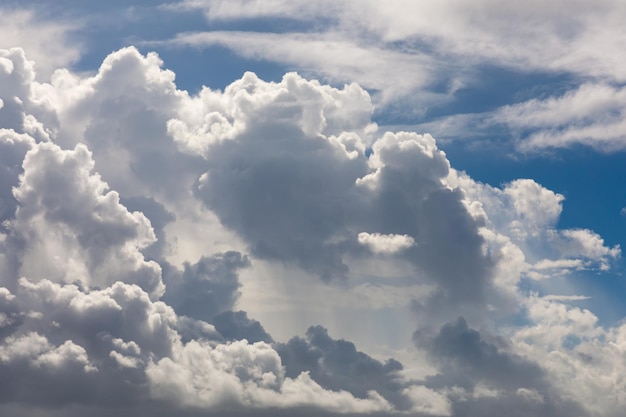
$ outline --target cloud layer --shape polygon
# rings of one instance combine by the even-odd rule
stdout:
[[[563,148],[583,144],[605,151],[624,150],[624,125],[623,104],[624,62],[619,58],[626,42],[621,33],[621,22],[626,15],[626,8],[618,0],[602,0],[592,8],[584,2],[558,0],[547,5],[537,1],[528,1],[523,4],[504,4],[490,0],[463,1],[453,0],[440,2],[396,0],[383,3],[372,1],[317,2],[273,0],[259,1],[183,0],[162,7],[181,13],[203,12],[210,26],[219,24],[219,30],[180,32],[167,41],[156,41],[153,45],[208,47],[217,45],[228,48],[247,59],[277,62],[338,84],[356,81],[373,93],[379,111],[395,113],[399,119],[413,123],[433,122],[432,114],[448,114],[447,106],[461,106],[463,115],[457,112],[429,127],[448,138],[463,140],[474,124],[505,130],[508,137],[522,139],[512,144],[521,152],[536,152],[548,148]],[[506,77],[504,82],[522,85],[508,103],[487,103],[486,114],[483,102],[503,87],[483,75],[492,71],[496,77]],[[274,22],[275,30],[240,30],[241,22]],[[525,88],[524,81],[540,80]],[[468,95],[472,105],[463,107]],[[542,86],[543,79],[553,87]]]

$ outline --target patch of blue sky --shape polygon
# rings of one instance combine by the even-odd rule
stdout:
[[[70,39],[80,40],[83,45],[83,52],[80,59],[72,68],[77,71],[95,71],[100,64],[103,58],[111,52],[130,45],[137,47],[143,53],[156,51],[164,62],[164,67],[173,71],[176,75],[177,88],[186,90],[193,94],[205,86],[214,89],[223,89],[247,71],[253,71],[264,80],[277,81],[281,79],[285,72],[297,70],[269,61],[254,60],[243,58],[230,49],[217,45],[208,45],[200,47],[186,46],[174,46],[157,42],[175,38],[178,34],[225,30],[232,31],[266,32],[281,33],[297,30],[303,32],[312,29],[311,25],[288,18],[270,19],[261,18],[238,21],[207,20],[200,11],[194,10],[173,12],[165,8],[156,7],[153,2],[137,2],[134,6],[124,7],[128,2],[121,0],[95,6],[96,10],[82,2],[66,0],[51,8],[39,8],[41,14],[56,14],[79,21],[84,18],[88,21],[70,34]]]

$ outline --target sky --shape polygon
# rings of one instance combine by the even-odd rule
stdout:
[[[626,292],[622,248],[626,243],[626,59],[626,3],[618,0],[505,2],[490,0],[342,0],[165,0],[155,1],[3,0],[0,4],[0,416],[275,416],[620,417],[626,404]]]

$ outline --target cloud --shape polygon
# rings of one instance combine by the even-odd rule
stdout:
[[[84,395],[79,401],[84,404],[102,404],[106,401],[109,406],[127,406],[161,399],[179,407],[198,407],[208,409],[251,407],[255,408],[311,406],[337,412],[364,412],[393,409],[385,400],[373,391],[367,393],[366,398],[356,398],[345,391],[331,391],[323,388],[305,373],[298,373],[292,378],[286,376],[277,352],[269,344],[262,342],[251,344],[244,340],[225,344],[213,344],[202,338],[183,343],[178,332],[180,320],[172,308],[160,301],[151,301],[148,294],[137,286],[117,282],[104,290],[84,291],[74,285],[57,284],[47,280],[36,283],[21,278],[16,296],[4,291],[6,298],[41,314],[31,314],[29,319],[0,345],[0,372],[8,376],[9,372],[28,371],[11,377],[11,388],[3,391],[4,398],[36,404],[64,403],[72,398],[72,393],[78,392]],[[35,384],[47,384],[51,377],[63,380],[56,390],[28,390],[33,378],[40,380]]]
[[[513,339],[514,345],[519,352],[528,358],[543,364],[555,386],[572,399],[576,399],[588,409],[591,415],[602,415],[617,416],[621,412],[615,407],[618,402],[613,393],[619,392],[621,383],[617,378],[621,370],[621,362],[615,359],[615,355],[620,355],[623,349],[624,328],[622,324],[606,329],[599,324],[599,320],[591,311],[562,303],[557,300],[532,297],[527,300],[529,323],[516,331]],[[595,396],[610,387],[601,401]]]
[[[277,62],[304,73],[335,83],[355,81],[372,92],[378,110],[411,122],[424,123],[425,128],[443,138],[464,139],[472,127],[478,125],[500,131],[506,125],[506,134],[516,151],[529,152],[549,148],[562,148],[582,144],[609,153],[624,148],[623,84],[624,80],[624,63],[617,59],[626,42],[619,34],[626,9],[617,0],[602,0],[598,7],[590,8],[585,2],[560,0],[547,6],[534,1],[511,5],[488,0],[439,2],[396,0],[383,4],[373,1],[316,2],[248,1],[185,0],[169,5],[169,10],[187,13],[202,11],[210,24],[219,24],[221,30],[178,34],[168,41],[155,41],[154,45],[204,47],[216,45],[224,46],[248,59]],[[492,86],[480,76],[486,68],[526,76],[564,77],[568,79],[568,90],[561,97],[539,98],[508,105],[482,113],[473,105],[462,113],[433,121],[431,114],[447,111],[446,106],[464,102],[462,97]],[[244,22],[278,22],[276,31],[241,31],[239,23]],[[565,16],[560,12],[564,7],[571,11]]]
[[[79,58],[82,51],[81,45],[70,41],[70,34],[82,25],[77,21],[59,21],[53,22],[42,19],[36,11],[21,8],[15,9],[3,6],[0,10],[0,24],[3,28],[3,36],[0,42],[0,48],[5,49],[19,47],[24,49],[30,58],[35,61],[38,79],[48,79],[56,69],[68,66],[76,62]],[[23,35],[28,32],[28,36]]]
[[[296,74],[288,74],[278,83],[267,83],[249,73],[221,92],[204,89],[195,100],[220,126],[226,121],[233,129],[209,129],[207,122],[187,110],[176,119],[175,130],[169,129],[184,151],[200,153],[206,160],[207,170],[197,183],[197,194],[224,224],[244,239],[255,257],[294,264],[327,280],[345,279],[350,271],[343,257],[365,255],[357,241],[359,233],[376,225],[375,230],[384,235],[403,235],[429,244],[412,246],[402,255],[421,271],[426,279],[441,285],[446,297],[477,299],[489,281],[491,261],[481,250],[480,222],[467,211],[462,190],[449,188],[443,181],[449,171],[449,162],[430,136],[411,133],[386,133],[377,138],[370,122],[371,106],[368,94],[355,84],[338,89],[305,80]],[[371,142],[372,155],[366,157],[365,148]],[[450,257],[458,260],[453,264],[446,261]]]
[[[40,84],[26,77],[23,96],[47,97],[52,130],[36,139],[22,132],[28,109],[18,101],[14,116],[20,122],[3,131],[3,196],[7,202],[2,231],[2,281],[0,371],[4,378],[3,401],[41,407],[79,403],[84,407],[150,407],[161,400],[178,409],[228,409],[307,408],[339,413],[393,412],[393,406],[372,389],[359,398],[344,390],[328,390],[317,383],[305,372],[287,378],[280,358],[260,324],[246,317],[246,312],[232,313],[239,291],[237,270],[250,265],[247,256],[235,251],[202,256],[198,261],[185,263],[182,270],[166,261],[167,243],[155,249],[156,239],[168,240],[167,226],[186,213],[173,198],[193,199],[189,182],[187,193],[176,191],[182,177],[194,175],[194,166],[186,166],[171,183],[157,181],[146,171],[144,150],[150,146],[163,156],[169,153],[180,161],[195,160],[182,145],[181,153],[167,132],[167,121],[184,106],[176,107],[187,98],[172,87],[170,74],[160,70],[156,56],[142,57],[132,47],[109,56],[98,75],[82,79],[68,72],[59,72],[51,84]],[[353,137],[338,137],[329,140],[329,156],[351,159]],[[107,154],[116,146],[125,153],[129,130],[139,136],[130,149],[116,166]],[[157,137],[148,142],[151,133],[131,128],[148,116],[158,123]],[[304,124],[303,129],[322,127],[332,133],[342,126],[338,119],[329,123],[312,115],[318,124]],[[120,123],[121,142],[111,143],[111,122]],[[262,112],[244,114],[247,127],[265,117]],[[352,124],[350,108],[329,110],[345,117],[344,126]],[[138,188],[121,184],[117,166],[129,173],[128,180]],[[155,220],[156,233],[144,212],[128,210],[121,201],[144,211]],[[21,50],[7,55],[14,62],[24,62]],[[255,336],[267,340],[251,344],[239,338]],[[112,190],[104,177],[122,186],[120,192]],[[28,74],[29,68],[11,67],[15,74]],[[163,107],[159,110],[146,108],[152,99]],[[129,110],[134,117],[116,119]],[[223,335],[206,320],[214,320]],[[55,389],[42,389],[56,380]],[[223,389],[215,391],[215,381],[219,381]],[[143,252],[151,253],[154,259],[147,259]],[[352,87],[357,96],[363,91]]]
[[[358,399],[344,391],[327,391],[311,379],[307,373],[301,373],[295,379],[285,378],[278,355],[270,346],[260,341],[251,345],[244,341],[219,346],[213,349],[193,340],[175,353],[174,360],[167,358],[149,366],[146,371],[151,384],[153,395],[189,406],[218,409],[225,407],[241,406],[286,408],[311,405],[332,411],[347,412],[356,412],[391,411],[390,405],[379,395],[373,392],[365,399]]]
[[[15,133],[15,131],[6,129],[0,131],[0,163],[1,168],[0,173],[0,184],[2,187],[0,191],[0,200],[1,204],[0,218],[1,230],[6,234],[6,221],[14,217],[17,206],[17,202],[12,192],[12,188],[18,185],[19,180],[19,176],[22,172],[22,162],[26,153],[34,144],[34,140],[28,135]]]
[[[170,267],[171,272],[165,276],[165,283],[167,287],[167,292],[162,299],[173,307],[180,314],[198,320],[209,322],[219,313],[232,310],[239,295],[238,270],[250,265],[248,258],[237,252],[232,251],[222,254],[217,254],[210,257],[203,257],[196,263],[192,265],[186,263],[182,272]]]
[[[51,133],[56,130],[58,123],[54,110],[48,100],[40,100],[37,96],[37,89],[42,86],[35,81],[35,70],[32,62],[27,59],[24,50],[20,48],[13,48],[8,50],[2,49],[0,53],[0,78],[6,86],[0,94],[0,121],[4,129],[11,129],[18,133],[27,133],[37,139],[42,140],[48,139]]]
[[[434,82],[435,63],[432,58],[422,53],[409,54],[399,51],[348,39],[340,33],[290,33],[282,34],[228,31],[215,31],[213,32],[181,33],[170,41],[160,42],[148,42],[149,45],[204,47],[215,45],[224,46],[234,50],[243,57],[251,59],[277,61],[296,68],[303,72],[321,77],[333,83],[348,83],[356,81],[365,88],[380,92],[381,102],[388,104],[392,99],[405,98],[418,89],[424,89]],[[439,98],[432,92],[427,96],[431,101]],[[394,62],[393,67],[388,64]]]
[[[535,99],[503,107],[493,114],[492,121],[496,123],[504,123],[524,137],[517,147],[524,151],[539,151],[546,148],[564,148],[582,144],[607,152],[623,149],[624,145],[623,126],[624,114],[622,110],[626,98],[625,89],[610,84],[602,83],[586,83],[560,96],[543,99]]]
[[[105,287],[120,279],[130,283],[136,283],[157,298],[164,293],[159,264],[145,260],[139,250],[156,240],[149,221],[139,212],[131,213],[119,203],[119,195],[114,191],[108,191],[108,186],[98,175],[90,173],[94,166],[90,153],[84,145],[78,145],[73,151],[65,151],[51,143],[45,142],[36,145],[25,155],[20,185],[12,191],[19,205],[10,227],[12,232],[9,239],[17,246],[21,246],[19,274],[37,279],[46,278],[65,283],[80,282],[87,287]]]
[[[225,311],[213,317],[212,322],[215,326],[216,330],[225,338],[231,340],[241,340],[245,339],[251,343],[261,342],[272,343],[273,341],[272,337],[266,332],[261,323],[248,317],[246,311]]]
[[[370,95],[356,83],[336,88],[289,72],[278,82],[265,82],[250,72],[221,91],[205,88],[194,96],[179,90],[157,55],[126,48],[109,55],[95,74],[81,76],[62,69],[47,84],[36,80],[22,50],[2,51],[0,95],[5,106],[0,110],[0,214],[0,410],[19,415],[53,406],[70,414],[119,412],[132,415],[152,412],[187,415],[216,412],[237,415],[335,415],[348,413],[386,416],[407,413],[454,416],[513,415],[620,415],[621,369],[609,368],[621,357],[623,326],[603,327],[593,313],[563,303],[571,300],[540,286],[559,271],[608,269],[621,257],[621,248],[607,246],[601,236],[588,229],[558,229],[564,198],[527,178],[495,188],[456,171],[431,135],[412,132],[377,132]],[[384,344],[391,327],[418,329],[415,348],[430,359],[410,365],[424,369],[420,379],[411,378],[401,362],[368,351],[374,342]],[[284,304],[271,306],[303,329],[316,322],[304,336],[272,337],[239,294],[256,288]],[[333,322],[344,322],[349,311],[357,331],[367,329],[368,350],[328,332]],[[520,283],[537,277],[538,295],[522,290]],[[577,399],[576,386],[584,387],[594,398]],[[297,315],[308,308],[319,315]],[[409,340],[409,331],[395,338]]]
[[[484,416],[499,415],[507,408],[515,415],[587,415],[579,405],[565,396],[561,397],[557,387],[552,386],[544,370],[537,364],[519,355],[507,351],[501,340],[487,341],[478,330],[471,329],[463,318],[458,318],[456,322],[448,323],[441,327],[437,333],[430,337],[421,332],[416,332],[413,337],[417,344],[426,345],[432,357],[441,363],[440,373],[427,378],[427,386],[440,388],[446,385],[459,391],[451,396],[453,415]],[[484,387],[491,390],[488,395],[483,395]]]
[[[367,398],[369,392],[376,391],[401,410],[406,410],[411,404],[411,399],[402,393],[407,384],[403,382],[398,373],[403,367],[398,361],[390,359],[382,363],[357,350],[353,343],[343,340],[335,340],[330,337],[326,329],[318,326],[308,328],[305,339],[294,337],[286,343],[277,345],[277,350],[281,357],[285,368],[286,375],[293,377],[307,371],[311,378],[324,387],[333,390],[345,390],[360,398]]]
[[[563,196],[545,188],[531,179],[517,179],[498,188],[476,182],[464,174],[452,171],[448,178],[450,183],[464,189],[468,198],[467,205],[479,216],[485,216],[487,227],[482,230],[483,235],[487,240],[487,245],[500,259],[497,269],[495,282],[499,285],[509,286],[517,283],[519,278],[543,279],[564,274],[583,269],[596,270],[608,270],[621,255],[621,249],[619,245],[612,247],[606,246],[603,239],[593,231],[586,229],[559,229],[557,225],[564,200]]]
[[[413,238],[407,235],[396,235],[392,234],[388,235],[384,235],[377,233],[372,234],[365,232],[358,233],[358,242],[363,245],[367,246],[372,252],[379,253],[394,253],[412,246],[416,243]]]
[[[403,42],[409,52],[419,53],[424,44],[442,54],[446,53],[469,58],[471,63],[491,62],[524,70],[547,70],[570,71],[582,74],[623,80],[620,63],[614,55],[623,45],[623,39],[612,35],[618,27],[619,18],[625,11],[621,4],[614,0],[601,1],[601,7],[590,8],[583,2],[568,4],[572,12],[565,17],[559,12],[566,2],[559,2],[548,7],[537,7],[537,1],[518,5],[501,4],[488,0],[482,0],[469,4],[459,1],[451,1],[434,5],[424,1],[413,2],[398,0],[382,5],[373,1],[348,1],[339,5],[326,1],[310,5],[305,2],[287,2],[279,0],[267,2],[253,1],[192,1],[179,2],[178,9],[201,9],[211,21],[262,18],[288,18],[305,22],[313,18],[327,20],[318,31],[339,30],[354,38],[361,39],[374,35],[379,43]],[[512,31],[510,26],[511,21],[516,23]],[[576,32],[565,29],[576,27]],[[592,48],[600,43],[603,48]],[[600,21],[605,24],[598,30]]]

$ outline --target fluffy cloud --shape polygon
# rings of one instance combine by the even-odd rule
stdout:
[[[82,76],[60,69],[47,84],[36,81],[22,50],[1,51],[0,69],[2,106],[0,140],[0,375],[2,410],[17,416],[52,405],[79,416],[80,412],[141,414],[147,412],[187,414],[222,412],[240,415],[274,413],[394,415],[404,413],[455,416],[499,415],[505,410],[522,415],[615,415],[622,404],[619,370],[602,380],[589,363],[598,363],[603,370],[619,356],[624,332],[621,327],[603,328],[591,312],[570,307],[559,293],[542,297],[524,292],[518,284],[525,279],[547,279],[557,271],[608,269],[620,255],[620,247],[607,247],[601,237],[587,229],[558,230],[563,197],[530,180],[518,180],[497,188],[482,184],[455,170],[430,134],[379,132],[371,120],[373,107],[369,94],[355,83],[336,88],[289,73],[279,82],[266,82],[249,72],[222,91],[205,89],[192,96],[179,90],[156,54],[143,55],[128,47],[109,55],[95,75]],[[240,293],[251,290],[250,280],[291,301],[285,314],[292,314],[300,300],[332,313],[354,301],[373,318],[371,339],[382,339],[394,313],[413,305],[416,347],[433,362],[413,364],[427,376],[413,380],[399,361],[360,351],[353,342],[331,338],[325,326],[311,326],[304,336],[275,340],[252,315],[241,310]],[[597,397],[610,396],[611,404],[576,400],[575,382]],[[524,316],[525,324],[508,329],[512,313]],[[293,285],[309,290],[317,285],[326,290],[291,294]],[[264,276],[263,266],[277,277]],[[593,386],[595,374],[603,383]]]
[[[378,394],[371,392],[366,399],[357,399],[345,391],[327,391],[312,380],[306,372],[299,374],[295,379],[285,378],[278,353],[262,341],[251,345],[244,341],[210,348],[192,340],[174,356],[174,360],[167,358],[147,367],[147,372],[154,396],[179,402],[184,405],[208,408],[231,408],[235,406],[284,408],[314,405],[330,411],[353,412],[391,411],[391,406]]]
[[[501,189],[478,183],[464,174],[452,171],[448,178],[449,182],[464,189],[468,199],[467,203],[470,210],[478,216],[485,216],[487,227],[481,230],[490,248],[497,253],[501,260],[498,265],[497,282],[502,285],[516,285],[518,279],[523,276],[533,279],[542,279],[583,269],[604,270],[610,269],[610,265],[622,255],[620,246],[608,247],[598,234],[588,229],[558,229],[557,225],[562,209],[564,197],[551,191],[530,179],[520,179],[504,185]]]
[[[148,219],[139,212],[131,213],[119,203],[119,195],[113,191],[107,191],[108,185],[97,175],[92,174],[93,164],[90,153],[84,145],[78,145],[73,151],[64,151],[52,143],[40,143],[26,154],[22,166],[24,170],[19,187],[15,188],[13,193],[19,205],[14,220],[10,222],[11,235],[8,239],[21,249],[19,274],[37,279],[46,278],[59,282],[80,282],[87,287],[106,287],[119,280],[138,284],[155,297],[162,296],[164,289],[158,264],[145,261],[139,250],[153,242],[155,237]]]
[[[25,61],[19,49],[8,54],[7,73],[19,76],[25,86],[20,94],[34,103],[46,97],[54,128],[33,139],[24,128],[30,112],[27,100],[17,100],[14,110],[5,106],[7,120],[18,121],[3,129],[3,195],[2,274],[2,334],[0,371],[12,386],[2,391],[4,400],[36,405],[80,403],[86,406],[103,405],[126,408],[161,400],[180,408],[312,408],[341,413],[352,412],[393,411],[393,406],[372,389],[359,398],[347,391],[325,389],[305,372],[287,378],[278,352],[267,342],[249,343],[241,337],[249,336],[272,341],[259,323],[247,318],[245,312],[232,313],[240,289],[236,270],[249,265],[248,258],[238,252],[208,255],[179,269],[162,258],[168,245],[155,249],[156,238],[167,240],[166,226],[183,213],[173,197],[192,198],[190,181],[182,192],[157,180],[142,168],[147,160],[142,148],[122,146],[116,154],[125,157],[112,161],[111,121],[118,119],[122,141],[137,120],[116,118],[129,111],[141,120],[152,117],[162,135],[149,144],[164,157],[168,153],[182,161],[192,160],[184,146],[178,147],[167,131],[168,120],[184,110],[186,96],[171,87],[171,78],[154,55],[144,58],[131,48],[108,57],[97,76],[81,79],[67,72],[59,72],[51,84],[39,84],[29,75],[30,68],[15,65]],[[344,116],[344,126],[312,114],[313,121],[303,120],[303,129],[322,129],[340,133],[352,123],[349,108],[328,110]],[[329,150],[350,159],[355,136],[345,138],[339,134],[328,139]],[[253,110],[243,114],[246,128],[272,115]],[[143,210],[155,220],[156,232],[145,213],[127,210],[121,200]],[[129,174],[127,179],[140,190],[122,183],[118,167]],[[193,173],[193,167],[185,166],[175,182]],[[41,389],[53,379],[64,381],[51,390]],[[122,194],[112,190],[104,178],[122,186]],[[160,111],[146,108],[152,100],[162,103]],[[150,133],[140,132],[136,142],[148,141]],[[206,321],[214,320],[224,336]],[[336,90],[316,85],[334,95]],[[214,391],[216,380],[224,389]],[[148,261],[143,251],[156,258]],[[299,120],[287,118],[286,125]]]
[[[428,245],[412,245],[401,255],[419,270],[417,282],[434,282],[441,286],[441,296],[473,304],[480,298],[484,288],[489,285],[491,261],[482,251],[481,220],[473,217],[465,208],[463,190],[450,188],[444,181],[449,171],[449,163],[431,136],[411,133],[387,133],[377,138],[370,122],[371,106],[368,94],[356,85],[346,85],[341,90],[322,85],[315,81],[307,81],[295,74],[288,74],[278,83],[267,83],[249,73],[220,93],[204,89],[195,100],[209,116],[222,111],[221,118],[211,117],[211,123],[228,123],[233,129],[214,129],[207,126],[207,121],[186,110],[167,125],[183,151],[200,153],[206,160],[208,170],[200,177],[196,193],[224,224],[244,239],[254,256],[294,264],[327,280],[345,279],[350,272],[345,257],[363,257],[365,253],[358,237],[362,231],[372,228],[383,235],[399,235]],[[369,143],[373,154],[367,156],[365,150]],[[447,262],[448,257],[456,259],[455,263]]]
[[[501,415],[507,408],[515,415],[586,415],[585,410],[574,401],[562,398],[557,386],[553,386],[544,370],[536,363],[509,351],[501,340],[487,341],[478,331],[471,329],[462,317],[455,322],[446,324],[431,338],[418,331],[414,334],[415,341],[427,346],[433,358],[441,363],[440,373],[427,378],[427,385],[436,388],[449,387],[455,415],[480,416]]]
[[[368,247],[375,253],[394,253],[410,247],[415,244],[414,239],[407,235],[385,235],[377,233],[372,234],[365,232],[361,232],[358,236],[358,241],[359,243]]]

